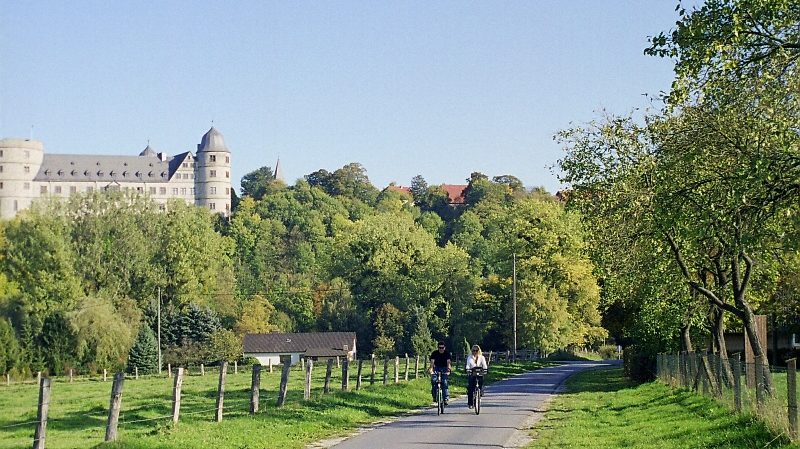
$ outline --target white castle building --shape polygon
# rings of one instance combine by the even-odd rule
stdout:
[[[148,195],[163,208],[169,199],[178,198],[228,216],[231,210],[231,195],[230,152],[224,142],[222,134],[213,127],[202,138],[196,153],[186,152],[171,157],[153,150],[149,145],[137,156],[93,155],[45,154],[42,142],[28,139],[0,139],[0,218],[7,219],[12,218],[21,210],[28,208],[34,200],[45,196],[66,197],[72,194],[106,190],[131,190]]]

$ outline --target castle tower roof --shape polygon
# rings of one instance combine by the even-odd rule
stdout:
[[[201,143],[196,147],[198,148],[197,153],[208,152],[223,152],[230,153],[224,142],[222,134],[212,126],[209,130],[202,138]]]
[[[139,154],[139,156],[156,157],[157,157],[157,153],[153,150],[149,144],[148,144],[146,148]]]

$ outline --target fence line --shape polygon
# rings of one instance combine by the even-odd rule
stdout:
[[[250,389],[242,391],[238,388],[232,390],[235,399],[242,393],[250,393],[250,398],[223,401],[226,375],[236,375],[239,367],[235,364],[233,373],[227,373],[227,362],[219,364],[219,379],[215,407],[187,412],[181,411],[182,399],[192,398],[191,407],[201,405],[197,400],[209,400],[208,395],[201,393],[186,394],[181,391],[189,374],[185,367],[169,367],[168,371],[159,375],[143,375],[136,372],[127,374],[119,372],[113,374],[113,382],[109,383],[111,395],[91,396],[92,401],[103,399],[108,400],[107,416],[77,413],[73,415],[89,417],[94,420],[105,420],[105,441],[113,441],[118,438],[120,428],[124,431],[127,425],[172,420],[175,425],[179,424],[180,417],[215,412],[213,420],[220,422],[226,409],[244,413],[246,409],[252,414],[259,413],[260,376],[262,372],[262,365],[254,365]],[[172,379],[172,413],[148,418],[125,419],[125,415],[137,414],[147,410],[150,406],[135,405],[129,410],[123,410],[123,384],[149,378]],[[34,420],[0,426],[1,430],[35,425],[36,430],[33,440],[34,448],[44,449],[46,441],[47,415],[51,404],[65,404],[73,401],[65,399],[52,401],[50,395],[53,378],[37,372],[40,389],[37,416]],[[350,377],[356,377],[356,391],[362,389],[362,369],[365,361],[371,362],[370,384],[374,384],[378,359],[373,356],[370,360],[337,360],[341,370],[342,391],[350,391]],[[389,365],[393,358],[395,383],[410,381],[411,358],[406,354],[403,373],[400,372],[400,356],[383,358],[383,384],[389,385]],[[292,365],[287,361],[281,370],[280,389],[276,392],[278,408],[285,404]],[[303,362],[304,392],[304,400],[311,399],[311,382],[313,361]],[[323,394],[329,392],[334,358],[329,358],[323,386]],[[414,361],[414,380],[427,375],[427,362],[423,367],[423,376],[419,376],[419,354]],[[492,363],[508,358],[499,357],[502,353],[489,353],[486,358]],[[196,376],[205,375],[205,365],[196,370]],[[77,380],[73,371],[70,376],[64,378],[64,382]],[[428,356],[423,356],[423,361],[428,362]],[[165,391],[165,402],[170,400]],[[352,365],[357,362],[357,372]],[[126,397],[131,397],[130,392],[126,391]],[[101,375],[91,380],[102,379]],[[105,376],[111,374],[106,369]],[[49,421],[59,422],[59,418]]]
[[[657,380],[674,388],[682,388],[691,390],[698,394],[709,396],[728,406],[737,413],[751,414],[759,418],[777,433],[786,435],[794,440],[798,440],[797,421],[797,404],[796,359],[787,360],[787,368],[765,366],[757,358],[753,364],[740,361],[740,354],[735,354],[730,357],[717,354],[689,352],[684,351],[676,354],[661,353],[657,355],[656,366],[656,374]],[[748,380],[752,380],[752,386],[748,386]],[[776,386],[771,390],[770,385]]]

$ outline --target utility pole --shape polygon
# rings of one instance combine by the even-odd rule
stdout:
[[[162,362],[161,329],[161,289],[159,286],[158,290],[157,307],[157,328],[158,350],[158,373],[161,374],[162,370]]]
[[[514,253],[512,254],[513,260],[512,290],[513,306],[513,348],[514,362],[517,358],[517,313],[516,290],[516,254]]]

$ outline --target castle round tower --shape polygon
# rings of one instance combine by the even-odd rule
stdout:
[[[226,146],[221,133],[213,127],[202,137],[201,143],[197,147],[195,171],[195,201],[196,205],[208,208],[225,216],[231,215],[231,193],[230,152]]]
[[[6,219],[13,218],[19,210],[28,208],[34,199],[40,196],[38,186],[34,184],[34,179],[41,167],[44,155],[43,142],[32,140],[7,138],[0,140],[0,218]]]

